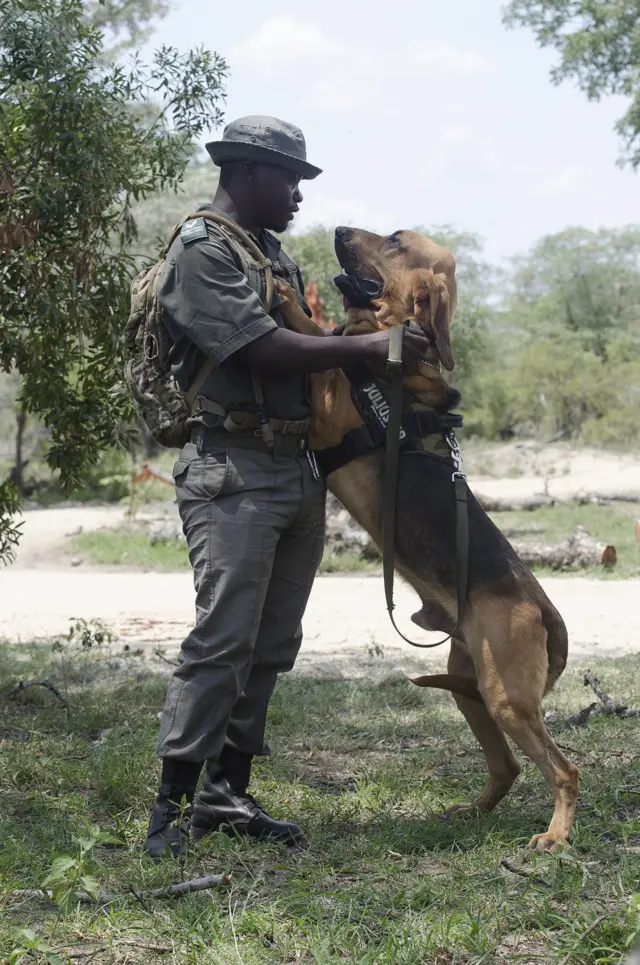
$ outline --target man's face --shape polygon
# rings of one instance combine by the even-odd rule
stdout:
[[[252,191],[252,206],[254,210],[256,222],[263,228],[281,233],[286,229],[298,210],[303,197],[299,187],[300,176],[284,168],[273,165],[261,164],[252,164],[248,174],[248,178]]]

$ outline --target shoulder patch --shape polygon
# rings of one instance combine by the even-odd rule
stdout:
[[[197,218],[186,221],[180,229],[180,238],[184,246],[193,241],[208,237],[207,227],[204,218]]]

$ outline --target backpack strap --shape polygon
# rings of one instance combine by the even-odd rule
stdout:
[[[176,224],[162,257],[167,255],[169,249],[178,236],[184,224],[193,219],[201,218],[210,223],[218,225],[236,237],[255,260],[259,270],[265,271],[265,292],[264,307],[267,315],[271,307],[274,291],[273,268],[272,263],[244,229],[229,219],[212,211],[203,210],[189,214]],[[252,372],[252,382],[255,400],[259,411],[260,427],[264,442],[269,447],[273,446],[273,432],[266,414],[262,384],[257,375]],[[184,397],[189,411],[191,411],[201,389],[216,367],[212,359],[207,358],[198,373],[191,387]]]
[[[273,271],[273,265],[271,261],[253,240],[245,230],[235,223],[221,215],[205,210],[193,213],[184,218],[174,232],[170,244],[175,240],[185,222],[197,218],[202,218],[210,223],[219,225],[235,236],[255,260],[259,269],[264,271],[266,288],[264,303],[265,311],[269,313],[273,299],[274,290]]]

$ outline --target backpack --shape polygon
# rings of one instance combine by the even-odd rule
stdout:
[[[191,219],[202,218],[220,227],[233,243],[254,283],[263,273],[266,281],[265,312],[269,311],[273,295],[273,275],[270,261],[248,235],[238,225],[215,213],[204,210],[189,215],[177,225],[159,260],[152,266],[141,271],[131,283],[131,311],[126,325],[125,342],[127,358],[124,375],[133,402],[155,441],[165,447],[182,447],[189,439],[189,419],[201,389],[209,375],[214,371],[215,363],[210,359],[205,360],[188,392],[182,392],[170,369],[169,355],[173,342],[163,318],[163,311],[157,296],[157,282],[165,264],[168,251],[184,225]]]

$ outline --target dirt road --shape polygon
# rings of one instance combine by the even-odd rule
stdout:
[[[192,622],[194,601],[191,577],[187,572],[166,574],[75,568],[55,554],[62,538],[82,526],[87,529],[120,523],[124,511],[118,508],[91,507],[49,510],[26,514],[25,535],[16,564],[0,571],[0,637],[25,641],[66,632],[70,617],[99,618],[114,626],[122,642],[134,647],[165,647],[167,653],[175,652]],[[322,672],[348,672],[382,651],[390,664],[400,666],[419,655],[394,634],[385,611],[381,577],[325,576],[317,579],[304,622],[305,636],[300,665]],[[589,655],[614,655],[640,651],[640,629],[637,611],[638,588],[635,581],[598,581],[580,578],[543,579],[547,593],[563,615],[570,631],[571,658],[584,660]],[[417,639],[427,642],[430,637],[409,622],[410,615],[417,607],[417,598],[411,589],[398,583],[396,598],[399,624]],[[445,659],[447,647],[425,654],[425,661]]]

